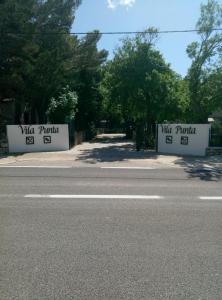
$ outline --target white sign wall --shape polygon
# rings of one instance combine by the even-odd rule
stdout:
[[[69,140],[68,125],[58,125],[45,124],[41,125],[7,125],[7,132],[9,147],[9,153],[22,152],[30,152],[53,151],[61,151],[69,149]]]
[[[209,136],[210,124],[158,124],[158,152],[173,154],[189,155],[206,156],[206,149],[209,144]]]

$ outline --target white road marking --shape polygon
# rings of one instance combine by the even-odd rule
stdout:
[[[56,168],[57,170],[57,168],[64,169],[68,169],[73,167],[71,166],[38,166],[40,165],[36,166],[38,165],[34,166],[36,165],[30,166],[32,165],[24,166],[15,166],[9,165],[11,166],[1,165],[0,163],[0,168],[45,168],[52,169]]]
[[[136,169],[141,170],[148,170],[146,169],[151,170],[156,168],[153,167],[99,167],[102,169],[133,169],[138,170]]]
[[[200,196],[199,199],[202,200],[222,200],[222,196]]]
[[[35,194],[28,194],[23,197],[28,198],[50,198],[69,199],[160,199],[164,198],[162,196],[154,195],[57,195],[53,195]]]

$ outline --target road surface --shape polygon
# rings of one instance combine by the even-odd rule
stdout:
[[[183,169],[95,168],[52,168],[28,168],[0,167],[0,300],[24,300],[119,299],[178,300],[182,299],[205,300],[219,300],[222,296],[222,196],[221,169],[195,169],[187,171]]]

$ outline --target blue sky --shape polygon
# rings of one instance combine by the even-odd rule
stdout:
[[[77,32],[85,32],[97,29],[102,32],[113,31],[140,31],[152,26],[162,30],[175,30],[194,29],[200,14],[200,4],[208,1],[200,0],[82,0],[82,5],[78,8],[73,26],[72,31]],[[167,63],[170,63],[172,68],[182,76],[186,75],[188,69],[190,65],[190,60],[187,56],[186,52],[186,48],[189,43],[198,39],[197,34],[193,33],[175,33],[171,34],[161,34],[157,43],[157,47],[163,55]],[[103,36],[98,45],[99,49],[106,48],[109,52],[109,58],[113,58],[113,51],[120,43],[121,36],[112,36]]]

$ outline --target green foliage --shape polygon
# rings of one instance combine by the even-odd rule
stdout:
[[[222,137],[222,124],[218,121],[214,121],[211,126],[211,130],[216,133],[221,135]]]
[[[57,98],[54,98],[54,97],[50,99],[49,107],[47,113],[49,119],[52,123],[56,123],[58,124],[63,123],[67,123],[74,119],[77,111],[77,107],[78,99],[76,92],[70,91],[70,89],[68,85],[67,87],[62,89],[61,93],[59,94]]]
[[[210,0],[205,4],[201,6],[201,14],[197,26],[200,38],[198,42],[194,42],[187,47],[187,52],[192,62],[185,80],[178,76],[164,60],[162,56],[154,46],[158,36],[156,28],[151,28],[133,38],[124,38],[121,45],[116,51],[113,60],[104,65],[108,54],[106,50],[99,51],[97,47],[101,34],[97,31],[89,33],[81,39],[69,34],[74,18],[75,12],[81,2],[80,0],[0,0],[0,98],[14,98],[16,105],[16,122],[20,123],[25,112],[28,116],[28,123],[42,123],[47,121],[46,110],[52,122],[65,122],[75,117],[77,130],[88,130],[89,136],[93,136],[95,132],[95,124],[101,119],[109,121],[110,125],[114,127],[125,127],[127,132],[131,134],[132,128],[137,128],[138,132],[149,135],[147,143],[143,138],[142,144],[152,144],[151,124],[158,122],[206,122],[209,115],[214,111],[222,107],[222,35],[212,29],[222,26],[222,5],[218,4],[216,0]]]
[[[101,97],[97,87],[101,79],[100,66],[105,62],[107,55],[107,51],[97,51],[97,44],[102,35],[97,31],[88,34],[82,39],[69,35],[70,30],[74,20],[74,15],[76,10],[80,4],[82,0],[29,0],[25,1],[19,0],[9,0],[5,1],[0,1],[0,35],[1,39],[0,48],[0,98],[14,98],[16,102],[16,122],[21,123],[24,112],[30,117],[26,122],[35,123],[42,123],[46,122],[46,110],[52,113],[52,109],[58,107],[63,107],[62,101],[61,90],[64,94],[69,93],[63,89],[65,86],[69,85],[71,91],[75,91],[78,95],[78,112],[76,116],[76,128],[81,130],[93,127],[90,125],[98,120],[101,106]],[[61,113],[53,111],[53,120],[60,120],[64,121],[63,110]],[[72,116],[72,111],[67,112],[68,119]],[[64,103],[64,107],[70,107],[67,105]]]
[[[105,61],[109,52],[105,51],[106,50],[98,51],[97,44],[101,37],[101,35],[97,30],[92,33],[87,34],[84,38],[79,41],[78,45],[78,49],[75,58],[75,67],[71,71],[71,76],[73,80],[73,85],[78,94],[79,99],[78,104],[78,112],[76,118],[76,125],[78,130],[87,130],[94,124],[99,120],[101,107],[101,96],[98,89],[99,84],[102,76],[100,67]]]
[[[222,5],[220,5],[214,0],[208,0],[207,4],[201,6],[201,15],[197,24],[197,29],[199,30],[200,42],[194,42],[187,47],[188,56],[193,60],[187,76],[187,79],[189,83],[189,88],[191,103],[189,111],[190,119],[194,122],[206,122],[209,115],[212,111],[222,106],[221,85],[221,81],[222,75],[221,71],[222,67],[221,63],[222,37],[221,33],[215,33],[213,29],[221,26],[222,22]]]
[[[156,122],[161,122],[167,118],[170,122],[176,118],[182,118],[189,101],[188,93],[184,94],[187,87],[180,77],[171,70],[169,65],[166,64],[161,54],[155,49],[153,44],[156,37],[156,31],[152,28],[152,33],[140,34],[136,35],[133,39],[127,38],[123,40],[121,47],[117,49],[114,59],[106,65],[103,78],[100,89],[104,99],[104,106],[106,109],[106,116],[112,119],[114,113],[120,120],[121,118],[127,123],[136,125],[138,133],[138,138],[145,134],[140,134],[146,128],[150,128],[149,124],[153,124]]]

